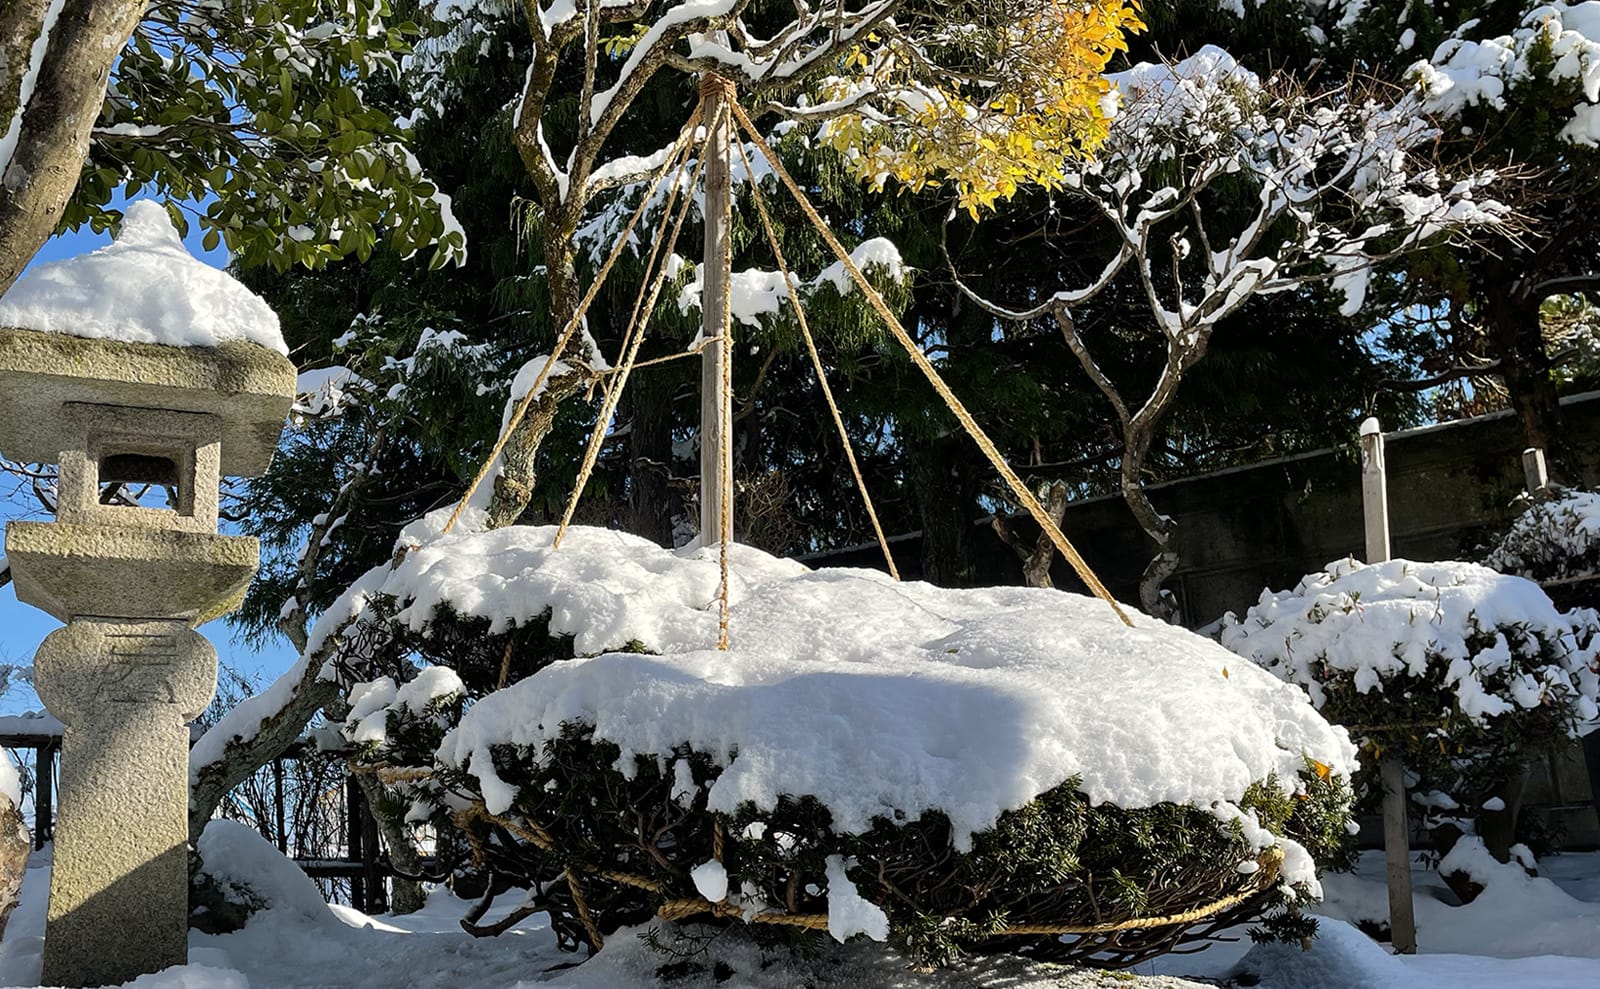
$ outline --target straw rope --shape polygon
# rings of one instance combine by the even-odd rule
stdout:
[[[587,311],[621,255],[647,206],[668,174],[681,170],[681,162],[678,166],[666,169],[658,176],[640,202],[613,248],[558,339],[547,361],[526,394],[513,411],[490,453],[469,485],[440,533],[448,534],[455,526],[470,500],[498,460],[513,431],[522,420],[538,395],[552,368],[582,324]],[[668,161],[686,158],[700,119],[700,111],[697,107],[680,133]]]
[[[1094,935],[1192,924],[1211,918],[1268,891],[1276,880],[1283,857],[1282,849],[1272,848],[1256,859],[1260,867],[1254,880],[1246,889],[1193,909],[1175,914],[1090,924],[1011,924],[997,932],[998,936]],[[699,898],[680,898],[665,902],[656,910],[656,917],[666,921],[680,921],[694,916],[709,914],[722,918],[741,918],[748,922],[800,927],[814,930],[827,929],[827,914],[793,914],[762,912],[747,917],[742,909],[725,901],[715,903]]]
[[[752,164],[742,141],[736,141],[740,156],[746,169],[752,198],[779,270],[784,279],[788,299],[796,318],[822,393],[843,446],[845,454],[890,574],[898,582],[900,576],[856,456],[855,452],[830,385],[803,308],[794,292],[792,277],[774,229],[764,196],[754,176]]]
[[[598,951],[603,948],[605,939],[593,919],[574,871],[569,865],[564,871],[569,890],[579,919],[590,938],[593,950]]]
[[[1092,592],[1106,602],[1125,624],[1132,628],[1132,621],[1065,536],[1040,502],[1016,474],[998,449],[953,392],[880,295],[871,285],[805,194],[759,133],[741,106],[730,104],[743,130],[767,159],[774,172],[796,200],[809,220],[875,309],[895,337],[1013,492]]]
[[[569,528],[578,503],[592,473],[622,394],[645,336],[645,331],[667,277],[668,269],[664,259],[671,256],[693,197],[685,194],[672,223],[662,252],[663,241],[659,236],[654,244],[646,273],[647,278],[654,267],[654,278],[647,281],[636,301],[626,341],[626,349],[614,385],[606,395],[575,483],[553,542],[553,548],[559,549]],[[703,154],[698,161],[688,187],[692,188],[699,180],[706,164]],[[679,185],[675,183],[666,208],[669,214],[678,199]],[[692,119],[701,117],[698,107]]]
[[[1245,888],[1193,909],[1174,914],[1086,924],[1028,923],[1006,925],[996,936],[1094,935],[1193,924],[1216,916],[1270,890],[1279,878],[1284,852],[1276,847],[1264,851],[1255,859],[1259,867]],[[669,922],[707,914],[722,918],[740,918],[747,922],[825,930],[828,924],[827,914],[797,914],[774,912],[760,912],[747,916],[742,908],[724,901],[712,902],[703,898],[686,897],[667,900],[656,908],[656,917]],[[569,863],[563,870],[586,930],[594,923],[577,888],[575,869],[599,878],[661,895],[667,892],[666,884],[645,877],[617,870],[588,868],[580,863]],[[458,818],[488,820],[547,852],[559,852],[559,848],[548,832],[534,822],[520,823],[489,812],[480,800],[457,813]],[[720,852],[715,853],[716,860],[722,861]]]

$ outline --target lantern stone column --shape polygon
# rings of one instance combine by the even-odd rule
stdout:
[[[216,690],[217,653],[193,627],[236,608],[259,562],[256,539],[217,534],[220,476],[255,476],[266,470],[295,391],[295,368],[283,357],[253,343],[233,341],[214,348],[163,346],[0,328],[0,449],[15,460],[60,463],[56,522],[11,522],[4,543],[18,598],[68,623],[45,638],[35,656],[35,686],[45,706],[64,723],[59,810],[43,963],[43,984],[73,987],[111,985],[187,961],[188,895],[188,723],[208,705]],[[129,507],[101,501],[118,484],[153,484],[170,492],[165,508]]]

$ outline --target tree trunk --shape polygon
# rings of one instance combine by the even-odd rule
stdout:
[[[914,455],[922,529],[922,578],[939,586],[952,587],[971,586],[975,580],[972,539],[973,519],[976,509],[976,492],[968,472],[962,469],[954,436],[934,440]]]
[[[388,792],[373,773],[357,773],[356,778],[388,850],[391,863],[399,873],[414,876],[421,873],[421,858],[411,833],[404,820],[407,806]],[[420,882],[396,874],[391,881],[392,895],[389,912],[396,916],[417,912],[425,904],[426,896]]]
[[[0,934],[3,934],[10,915],[18,902],[27,864],[32,848],[31,837],[18,808],[6,795],[0,795]],[[5,758],[4,753],[0,753],[0,758]]]
[[[522,515],[531,499],[536,481],[537,449],[554,422],[554,410],[560,399],[552,400],[556,382],[551,381],[546,395],[535,404],[507,440],[504,466],[497,480],[489,512],[488,527],[492,529],[514,524]],[[552,217],[544,239],[544,253],[551,306],[551,331],[559,338],[576,313],[580,297],[577,287],[576,262],[573,243],[576,221]],[[587,356],[570,346],[562,359]],[[568,397],[578,389],[575,384],[559,398]],[[547,405],[549,415],[538,415],[539,407]]]
[[[102,106],[112,65],[127,43],[145,9],[145,0],[56,0],[61,4],[30,97],[26,100],[9,162],[1,162],[0,187],[0,296],[7,291],[31,259],[54,232],[77,185],[88,149],[91,129]],[[0,21],[0,50],[10,66],[19,54],[31,65],[34,45],[19,53],[13,46],[24,36],[39,37],[38,27],[31,31],[18,27],[17,17],[42,26],[38,0],[7,0]],[[10,129],[11,114],[0,118],[0,125]],[[15,108],[17,91],[13,88],[7,99]],[[6,68],[0,82],[13,76],[14,69]]]
[[[495,480],[488,511],[487,528],[494,529],[514,524],[518,521],[530,502],[537,479],[537,454],[542,442],[552,428],[561,403],[593,382],[596,376],[582,365],[575,365],[574,370],[547,378],[543,392],[528,408],[523,418],[507,439],[502,454],[502,470]]]
[[[1024,586],[1039,588],[1050,588],[1054,587],[1051,571],[1057,551],[1055,545],[1048,532],[1041,530],[1033,546],[1025,546],[1014,537],[1007,522],[997,515],[991,519],[991,525],[996,533],[1016,554],[1022,564]],[[1057,527],[1061,526],[1067,504],[1067,485],[1060,480],[1051,484],[1044,500],[1046,512]]]
[[[1527,277],[1522,272],[1492,271],[1486,282],[1489,294],[1485,310],[1491,347],[1509,396],[1510,405],[1522,429],[1525,447],[1545,449],[1554,480],[1567,481],[1573,480],[1573,461],[1561,408],[1542,331],[1539,301],[1514,292],[1513,286]]]
[[[335,701],[339,692],[336,683],[318,678],[325,658],[320,650],[309,657],[293,687],[288,702],[281,707],[264,715],[254,736],[246,740],[237,739],[227,742],[218,760],[192,768],[189,819],[190,841],[196,842],[221,802],[233,788],[251,776],[257,769],[278,756],[300,736],[305,727],[324,706]],[[326,649],[337,643],[337,636],[330,636]]]
[[[1178,569],[1181,561],[1171,543],[1177,526],[1171,518],[1157,511],[1142,485],[1142,464],[1149,447],[1150,438],[1130,432],[1125,439],[1125,451],[1122,459],[1120,485],[1124,500],[1140,526],[1155,544],[1157,550],[1141,575],[1139,589],[1141,606],[1148,614],[1173,623],[1178,617],[1176,610],[1161,598],[1162,586]]]
[[[8,0],[0,9],[0,135],[5,134],[16,113],[24,77],[31,62],[32,49],[38,36],[51,0]]]
[[[631,428],[628,434],[630,461],[627,514],[629,531],[669,548],[674,545],[674,520],[678,507],[670,482],[673,462],[673,448],[671,408],[676,385],[671,378],[658,375],[639,375],[631,380],[623,399],[629,403]]]

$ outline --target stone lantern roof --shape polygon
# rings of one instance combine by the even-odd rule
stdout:
[[[0,326],[0,452],[16,461],[57,463],[61,452],[76,442],[73,428],[60,413],[65,403],[168,410],[217,416],[221,430],[221,475],[260,476],[268,467],[295,393],[296,371],[287,359],[257,344],[234,340],[213,347],[175,346],[88,338]]]

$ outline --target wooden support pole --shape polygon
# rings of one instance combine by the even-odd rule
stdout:
[[[35,849],[42,849],[47,842],[53,840],[54,813],[53,802],[53,765],[57,742],[53,741],[35,748],[35,814],[34,845]]]
[[[278,848],[281,854],[288,855],[288,843],[286,829],[285,798],[284,792],[285,778],[283,760],[281,756],[273,760],[275,831]]]
[[[1392,948],[1398,954],[1415,954],[1416,936],[1409,851],[1409,821],[1402,759],[1390,750],[1380,754],[1380,772],[1383,791],[1383,826],[1387,865],[1387,880]],[[1369,418],[1361,424],[1362,482],[1367,563],[1388,561],[1391,553],[1383,434],[1377,419]]]
[[[731,520],[733,505],[725,505],[724,471],[731,460],[732,408],[726,384],[731,378],[730,314],[728,308],[728,287],[731,276],[731,208],[729,158],[732,113],[727,104],[732,86],[721,78],[710,74],[702,80],[703,115],[709,131],[704,147],[705,219],[701,299],[704,339],[711,341],[701,352],[700,543],[707,547],[722,542],[725,521]]]

